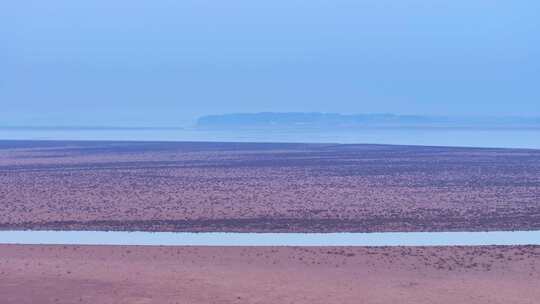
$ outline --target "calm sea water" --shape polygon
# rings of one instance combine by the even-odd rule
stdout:
[[[362,130],[321,131],[279,131],[263,130],[221,131],[209,131],[190,129],[142,129],[120,130],[108,129],[104,130],[58,129],[41,130],[37,129],[0,129],[0,139],[65,140],[128,140],[157,141],[224,141],[247,142],[251,141],[262,142],[304,142],[337,143],[362,143],[449,146],[480,147],[532,148],[540,149],[540,129],[452,129],[418,128],[401,129],[393,128],[371,128]]]
[[[435,232],[357,233],[201,233],[147,232],[107,232],[85,231],[0,231],[0,244],[50,244],[105,245],[138,245],[161,246],[468,246],[491,245],[540,245],[540,231],[472,232]]]

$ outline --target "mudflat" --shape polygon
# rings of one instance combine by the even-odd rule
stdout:
[[[463,148],[373,145],[158,142],[0,141],[0,229],[45,229],[179,231],[301,232],[443,231],[518,230],[540,229],[540,150]]]
[[[428,304],[479,303],[537,303],[540,295],[540,247],[380,247],[376,248],[348,247],[182,247],[58,246],[0,245],[0,294],[2,304],[59,303],[180,303],[186,304],[221,303],[375,303],[379,304],[402,303]]]

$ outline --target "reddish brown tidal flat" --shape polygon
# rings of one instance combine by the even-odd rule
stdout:
[[[540,247],[459,247],[411,248],[309,247],[266,247],[262,248],[224,247],[156,247],[84,246],[28,246],[0,245],[0,304],[96,303],[105,304],[112,303],[180,303],[184,304],[231,303],[295,303],[316,304],[341,303],[392,304],[397,303],[414,304],[497,303],[512,304],[538,303],[540,296]]]
[[[221,143],[62,142],[2,141],[0,145],[0,229],[74,229],[97,230],[194,231],[359,231],[519,230],[540,229],[540,150],[489,149],[367,145]]]

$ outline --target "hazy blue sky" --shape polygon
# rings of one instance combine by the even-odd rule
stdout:
[[[0,125],[46,124],[109,125],[180,125],[199,115],[230,112],[277,111],[316,111],[350,113],[382,112],[454,115],[540,115],[540,1],[410,0],[339,0],[317,1],[274,0],[270,1],[236,0],[225,1],[107,0],[78,1],[70,0],[3,1],[0,5]]]

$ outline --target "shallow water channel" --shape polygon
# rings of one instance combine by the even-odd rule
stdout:
[[[448,246],[509,245],[540,245],[540,231],[504,231],[482,232],[396,232],[374,233],[237,233],[215,232],[208,233],[170,232],[138,232],[72,231],[0,231],[0,244],[45,244],[108,245],[139,245],[162,246]]]

